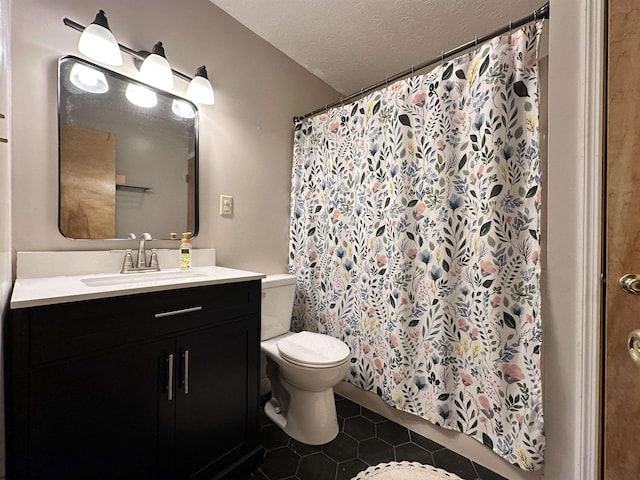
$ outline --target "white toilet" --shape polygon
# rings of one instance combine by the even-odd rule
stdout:
[[[343,342],[330,336],[311,332],[290,333],[292,309],[296,286],[296,276],[280,274],[267,276],[262,282],[262,306],[261,349],[267,358],[266,372],[271,384],[272,399],[265,405],[265,414],[289,436],[302,443],[310,445],[320,445],[328,443],[336,437],[339,431],[334,398],[333,387],[343,379],[347,371],[350,357],[350,348]]]

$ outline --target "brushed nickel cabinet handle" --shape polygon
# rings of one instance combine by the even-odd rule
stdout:
[[[168,372],[167,391],[168,389],[167,397],[168,401],[173,401],[173,378],[174,358],[174,354],[169,354],[167,359],[168,367]]]
[[[193,307],[176,310],[165,312],[156,313],[154,318],[161,318],[171,316],[184,314],[198,311],[202,310],[202,306],[195,306],[197,307]]]
[[[189,394],[189,350],[185,350],[183,354],[184,377],[184,394],[187,395]]]

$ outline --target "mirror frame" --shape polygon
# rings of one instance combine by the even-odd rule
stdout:
[[[199,194],[200,190],[199,159],[199,112],[197,106],[187,99],[166,91],[161,90],[132,78],[73,55],[64,55],[58,59],[56,72],[57,90],[57,122],[58,160],[57,164],[58,170],[58,204],[57,227],[60,234],[65,238],[73,240],[130,240],[130,238],[121,237],[109,238],[76,238],[67,236],[61,229],[61,143],[62,118],[61,116],[62,96],[61,69],[64,61],[71,60],[91,67],[119,80],[144,87],[170,100],[178,100],[186,102],[193,106],[195,114],[194,119],[194,182],[193,189],[194,193],[193,206],[194,215],[192,239],[199,234]],[[182,231],[176,231],[178,239],[153,237],[157,240],[180,240]],[[145,231],[145,227],[141,225],[138,232],[132,232],[138,235]]]

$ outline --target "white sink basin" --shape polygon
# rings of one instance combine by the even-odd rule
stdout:
[[[131,284],[136,283],[142,283],[164,281],[189,280],[196,280],[200,278],[205,278],[211,276],[205,273],[194,271],[160,271],[158,272],[149,272],[133,274],[122,274],[111,276],[99,276],[81,279],[81,282],[90,287],[114,286]]]

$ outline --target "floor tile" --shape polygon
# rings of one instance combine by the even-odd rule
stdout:
[[[370,466],[359,459],[354,459],[349,461],[338,464],[336,480],[350,480],[354,477],[360,472],[365,470]]]
[[[360,406],[354,402],[343,397],[336,400],[336,407],[337,415],[343,418],[347,418],[356,416],[360,415]]]
[[[322,446],[313,446],[304,444],[296,440],[291,439],[288,444],[291,449],[295,452],[301,456],[309,455],[315,453],[322,451]]]
[[[412,442],[433,453],[434,452],[445,448],[444,446],[412,431],[409,431]]]
[[[378,423],[387,421],[389,420],[385,417],[364,407],[361,407],[361,415],[375,423]]]
[[[336,475],[337,464],[323,453],[319,452],[302,458],[299,465],[297,473],[297,478],[301,480],[334,480]]]
[[[358,442],[353,438],[342,432],[341,431],[334,440],[328,444],[322,447],[324,453],[337,462],[343,462],[352,459],[357,458],[358,452]]]
[[[392,446],[378,438],[369,438],[371,439],[364,440],[360,442],[358,453],[358,457],[370,465],[375,465],[379,463],[393,461],[395,460],[395,454]]]
[[[458,475],[465,480],[506,480],[498,475],[433,441],[407,429],[343,397],[335,396],[340,429],[337,437],[331,442],[322,446],[309,446],[290,438],[261,412],[261,440],[266,452],[263,463],[257,471],[241,480],[349,480],[370,466],[391,461],[415,461],[436,466]],[[262,398],[264,404],[269,398]]]
[[[434,465],[433,455],[428,451],[413,443],[408,443],[406,444],[395,447],[395,451],[396,461],[414,461],[429,465]]]
[[[255,471],[257,472],[253,472],[247,480],[268,480],[266,476],[259,470]]]
[[[261,440],[263,447],[267,450],[269,450],[288,445],[290,439],[282,429],[275,425],[269,425],[262,428],[260,432]]]
[[[361,416],[358,416],[345,419],[344,424],[344,432],[348,434],[357,440],[364,440],[370,438],[375,437],[375,425],[367,419]]]
[[[386,421],[376,425],[376,436],[382,439],[392,445],[401,445],[410,441],[410,437],[407,428],[391,421]]]
[[[300,460],[300,456],[287,447],[282,447],[277,449],[268,451],[265,456],[263,464],[260,468],[261,472],[270,480],[282,480],[294,476],[296,473],[298,464]]]
[[[457,453],[447,449],[442,449],[433,453],[434,465],[437,467],[459,476],[464,480],[475,480],[477,476],[475,469],[471,461],[463,456]]]
[[[505,478],[482,466],[474,462],[473,464],[480,480],[506,480]]]

